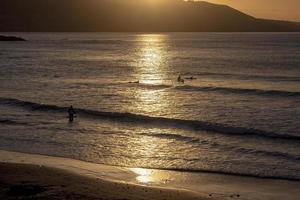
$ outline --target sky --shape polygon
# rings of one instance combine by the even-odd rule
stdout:
[[[296,21],[300,22],[300,0],[203,0],[205,1],[214,3],[225,4],[258,18],[275,19],[279,19],[292,21]]]

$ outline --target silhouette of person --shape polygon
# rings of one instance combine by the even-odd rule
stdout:
[[[72,105],[71,105],[68,110],[69,118],[69,122],[73,122],[74,121],[74,117],[76,113]]]
[[[181,75],[179,75],[177,79],[178,82],[181,82]]]
[[[177,79],[178,82],[180,83],[184,83],[184,79],[181,78],[181,75],[179,75]]]

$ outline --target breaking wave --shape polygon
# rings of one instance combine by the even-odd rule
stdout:
[[[196,120],[188,120],[172,118],[157,117],[130,113],[109,112],[105,112],[80,108],[77,108],[78,114],[79,112],[81,116],[85,116],[95,118],[101,118],[108,119],[114,121],[130,123],[135,123],[149,125],[153,125],[163,127],[172,127],[186,129],[200,130],[231,135],[244,136],[262,137],[266,138],[277,139],[300,140],[300,136],[276,133],[257,129],[226,125],[227,124],[214,123]],[[32,102],[19,100],[20,99],[0,98],[0,104],[22,107],[33,111],[54,112],[66,112],[67,107],[63,107],[55,105],[50,105]]]
[[[237,88],[217,87],[201,87],[185,85],[183,86],[178,86],[175,88],[179,90],[190,91],[210,92],[235,93],[234,94],[250,95],[269,96],[292,97],[300,97],[300,92],[296,92],[277,90],[265,90],[257,89]]]

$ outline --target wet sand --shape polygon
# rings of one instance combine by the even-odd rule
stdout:
[[[0,199],[84,199],[127,200],[198,200],[212,199],[233,200],[237,199],[244,200],[296,200],[300,195],[300,182],[296,181],[256,178],[251,177],[233,176],[210,173],[193,173],[177,172],[165,170],[156,170],[136,168],[127,168],[103,165],[65,158],[14,152],[4,151],[0,150]]]
[[[167,200],[172,199],[176,200],[179,199],[204,199],[188,193],[180,191],[143,187],[130,184],[113,182],[82,176],[62,170],[34,165],[22,164],[0,163],[0,199],[29,199],[34,200],[41,199],[62,200],[77,199],[94,200],[98,199],[113,200],[138,200],[163,199]]]

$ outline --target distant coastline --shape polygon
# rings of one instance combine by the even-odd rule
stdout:
[[[8,36],[0,35],[0,41],[27,41],[23,38],[14,36]]]
[[[295,22],[275,20],[261,19],[251,16],[225,5],[214,4],[202,1],[194,2],[190,1],[186,2],[179,0],[165,0],[155,4],[148,4],[142,1],[132,0],[113,0],[115,1],[107,0],[98,1],[88,0],[78,0],[75,4],[73,0],[54,0],[45,2],[38,0],[27,0],[25,5],[23,1],[17,0],[3,0],[3,6],[0,6],[0,32],[300,32],[300,22]]]

